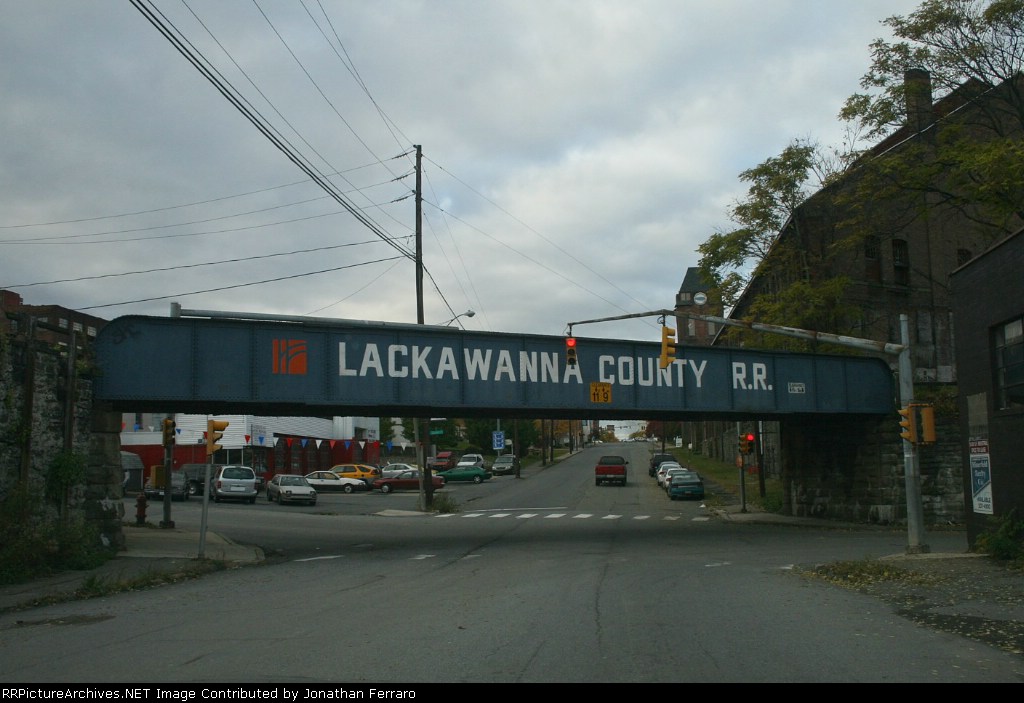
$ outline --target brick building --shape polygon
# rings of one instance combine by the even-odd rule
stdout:
[[[969,542],[973,544],[978,535],[991,529],[990,518],[1024,519],[1024,473],[1020,469],[1020,439],[1024,434],[1024,274],[1024,230],[1021,230],[955,271],[950,281],[956,331],[956,354],[958,370],[961,454],[966,502],[965,511]]]

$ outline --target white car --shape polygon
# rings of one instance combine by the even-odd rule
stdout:
[[[267,491],[266,496],[268,501],[276,501],[279,505],[289,502],[301,502],[316,506],[317,498],[317,492],[302,475],[282,474],[276,474],[267,485]]]
[[[418,466],[405,463],[392,463],[385,466],[381,471],[381,478],[386,478],[394,476],[405,471],[421,470]]]
[[[474,465],[482,469],[487,469],[483,455],[477,454],[464,454],[459,460],[457,466]]]
[[[680,469],[684,468],[678,462],[664,461],[659,466],[656,475],[657,482],[659,486],[664,487],[665,477],[666,473],[671,469]]]
[[[356,478],[343,476],[331,471],[315,471],[304,476],[308,483],[319,491],[330,492],[339,492],[351,493],[355,491],[364,491],[369,489],[369,485],[366,481]]]

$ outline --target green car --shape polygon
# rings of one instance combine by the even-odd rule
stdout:
[[[492,477],[491,473],[472,463],[459,463],[454,468],[435,473],[435,475],[443,479],[445,483],[455,481],[471,481],[478,484]]]

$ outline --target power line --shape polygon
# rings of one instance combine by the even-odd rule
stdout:
[[[368,241],[328,246],[240,258],[156,268],[134,271],[87,276],[21,284],[14,284],[0,285],[0,289],[26,288],[35,286],[84,281],[170,271],[258,260],[295,255],[368,244],[377,244],[379,240],[368,240]]]
[[[207,289],[147,298],[76,308],[81,311],[90,310],[162,300],[178,297],[183,297],[200,294],[234,289],[311,276],[367,265],[406,258],[402,256],[396,256],[363,263],[348,265],[304,273],[233,285],[216,287]]]

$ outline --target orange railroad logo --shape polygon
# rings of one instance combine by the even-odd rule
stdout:
[[[275,339],[273,343],[273,359],[272,374],[303,375],[307,374],[307,344],[305,340]]]

